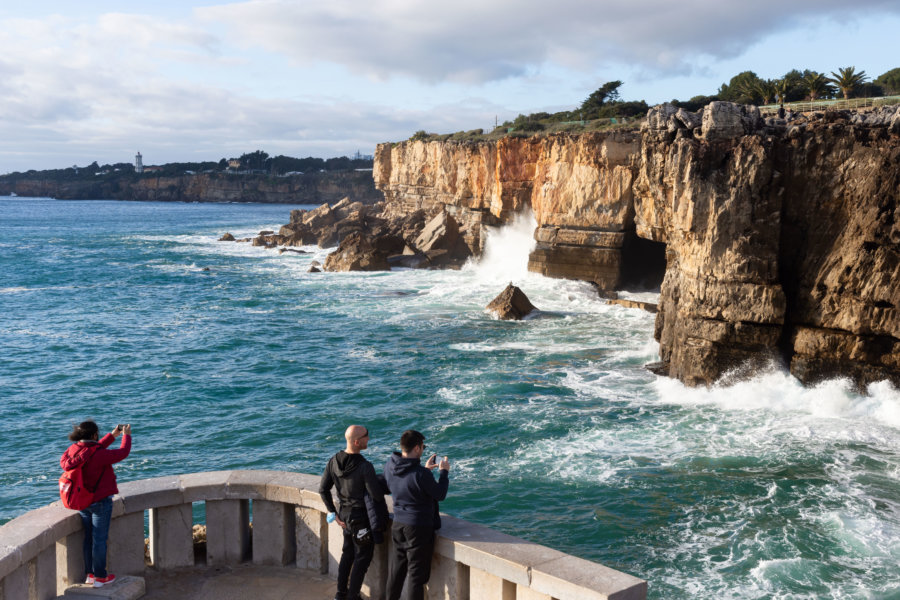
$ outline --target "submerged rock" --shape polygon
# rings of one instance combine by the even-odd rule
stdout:
[[[494,314],[497,318],[505,320],[520,320],[533,311],[537,309],[520,289],[510,283],[498,296],[487,305],[486,309]]]
[[[229,232],[227,232],[221,236],[218,240],[219,241],[235,241],[235,237]]]

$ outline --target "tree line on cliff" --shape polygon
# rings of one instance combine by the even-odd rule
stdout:
[[[857,97],[875,97],[900,94],[900,68],[891,69],[872,80],[863,72],[850,65],[827,74],[808,69],[793,69],[776,79],[762,79],[753,71],[741,72],[722,85],[715,94],[694,96],[688,100],[672,99],[671,104],[693,112],[714,101],[719,100],[745,104],[763,105],[808,100],[824,100],[840,96],[847,99]],[[626,122],[631,118],[645,115],[650,107],[644,100],[621,100],[619,92],[623,81],[616,80],[605,83],[589,95],[577,108],[553,113],[543,112],[518,115],[513,121],[506,121],[486,135],[481,129],[442,135],[417,131],[410,140],[456,140],[460,141],[496,138],[506,135],[524,135],[543,132],[578,131],[595,126],[601,127]]]
[[[100,165],[95,161],[83,167],[75,166],[62,169],[54,169],[38,171],[14,172],[0,176],[0,181],[12,182],[21,179],[39,179],[61,181],[94,180],[102,177],[135,180],[144,177],[170,177],[200,173],[216,174],[217,173],[251,174],[277,176],[325,171],[331,172],[373,168],[373,158],[369,156],[362,156],[358,154],[352,158],[344,156],[325,159],[315,157],[297,158],[281,155],[272,157],[261,149],[230,159],[223,158],[218,161],[188,162],[176,162],[145,168],[144,173],[137,173],[133,163],[120,163]]]
[[[840,95],[846,99],[857,97],[875,97],[900,93],[900,68],[894,68],[872,80],[863,72],[850,65],[827,74],[808,69],[803,70],[793,69],[776,79],[763,79],[752,71],[741,72],[722,84],[716,94],[695,96],[685,102],[674,98],[670,103],[694,112],[713,101],[720,100],[744,104],[766,105],[776,102],[789,102],[828,99]],[[617,80],[605,83],[586,98],[577,109],[552,113],[533,113],[529,115],[520,115],[511,122],[506,122],[501,126],[521,131],[540,131],[549,123],[564,121],[582,121],[607,118],[635,116],[645,114],[648,108],[645,101],[621,101],[618,89],[624,83]]]

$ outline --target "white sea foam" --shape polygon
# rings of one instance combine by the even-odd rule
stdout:
[[[71,337],[66,334],[54,331],[42,331],[34,329],[27,328],[23,329],[18,329],[9,331],[10,334],[25,336],[43,337],[47,338],[64,339]]]
[[[528,257],[535,245],[534,234],[537,225],[532,210],[527,210],[517,215],[512,222],[501,228],[487,228],[484,251],[479,260],[467,262],[465,269],[473,271],[479,279],[492,282],[505,281],[513,282],[525,280],[531,276],[527,269]]]
[[[459,406],[471,406],[473,403],[473,394],[475,387],[471,385],[463,385],[455,388],[440,388],[437,392],[438,397],[449,404]]]
[[[56,291],[61,290],[84,289],[94,287],[89,285],[81,286],[73,286],[67,285],[65,286],[43,286],[33,287],[19,286],[0,288],[0,294],[14,294],[26,292],[30,292],[52,290]]]
[[[658,378],[656,385],[659,401],[684,406],[714,406],[727,411],[763,411],[775,413],[811,416],[823,419],[842,419],[865,422],[900,429],[900,392],[886,381],[870,385],[865,396],[857,395],[848,379],[836,379],[825,381],[815,386],[805,387],[798,380],[782,369],[773,367],[753,378],[727,386],[719,385],[691,388],[671,378]]]
[[[650,292],[646,291],[640,292],[633,292],[625,290],[617,291],[618,298],[636,301],[656,304],[659,302],[660,292]]]
[[[371,348],[355,348],[348,351],[347,354],[357,360],[367,362],[377,362],[378,358],[377,352]]]

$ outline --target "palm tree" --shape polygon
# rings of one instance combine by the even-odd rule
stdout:
[[[765,105],[771,104],[777,94],[776,85],[778,80],[768,79],[760,79],[754,87],[757,95],[762,98],[762,103]]]
[[[809,100],[814,101],[821,97],[825,97],[831,95],[834,89],[829,80],[825,75],[814,71],[811,71],[803,77],[800,83],[807,92]]]
[[[770,104],[773,100],[776,94],[775,89],[775,80],[755,78],[757,79],[747,79],[737,83],[737,91],[741,94],[742,98],[747,100],[751,103],[766,105]]]
[[[784,77],[773,81],[775,96],[779,100],[780,107],[784,107],[785,98],[792,89],[797,83],[797,78],[789,74]]]
[[[849,99],[850,93],[854,91],[857,87],[864,83],[868,78],[864,71],[856,72],[854,66],[844,68],[840,68],[838,73],[832,72],[832,77],[827,79],[838,87],[843,94],[844,99]]]

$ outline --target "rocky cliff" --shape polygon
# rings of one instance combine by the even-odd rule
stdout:
[[[690,384],[709,383],[727,373],[781,358],[803,382],[827,376],[848,375],[860,384],[886,378],[900,384],[900,272],[900,109],[888,108],[862,113],[833,112],[763,119],[756,108],[716,102],[694,114],[665,105],[652,109],[641,131],[505,139],[484,143],[412,142],[379,145],[375,155],[375,185],[385,194],[386,212],[398,217],[416,210],[454,214],[473,253],[481,251],[482,226],[504,222],[527,206],[535,212],[537,247],[529,258],[529,269],[548,275],[593,281],[602,290],[659,285],[660,298],[656,329],[665,372]]]
[[[98,175],[95,180],[61,181],[37,178],[22,178],[12,181],[0,180],[0,194],[63,199],[105,199],[155,201],[295,203],[308,204],[334,203],[344,197],[367,204],[373,204],[382,199],[382,195],[374,188],[370,171],[333,171],[278,178],[258,175],[203,174],[172,177]]]

